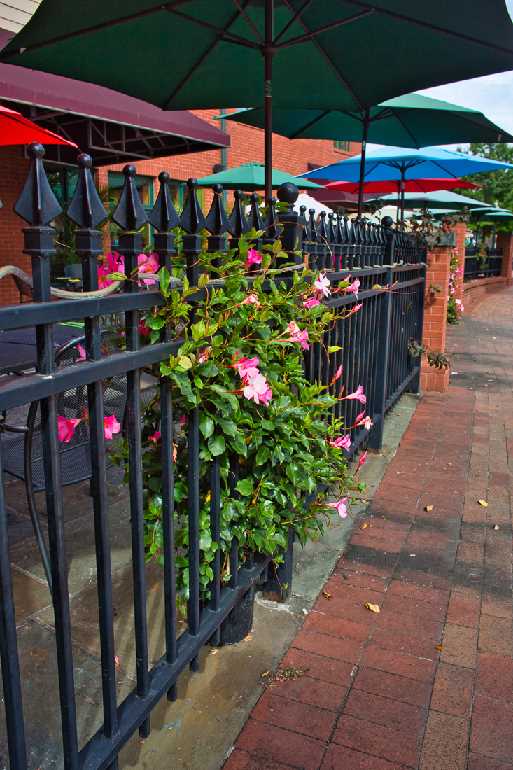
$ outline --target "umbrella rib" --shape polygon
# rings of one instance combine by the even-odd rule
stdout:
[[[363,109],[364,105],[355,93],[348,80],[341,73],[325,50],[320,45],[318,41],[313,36],[312,41],[321,55],[323,56],[332,69],[338,79],[348,91],[359,106]],[[311,31],[298,13],[297,19],[308,34]],[[294,9],[291,7],[290,0],[283,0],[283,2],[292,13]]]
[[[283,28],[278,34],[273,41],[276,46],[278,42],[286,33],[298,18],[307,8],[312,2],[312,0],[305,0],[302,6],[299,7]]]
[[[227,31],[227,29],[239,15],[242,15],[242,9],[236,14],[224,28],[220,28],[202,19],[198,19],[174,8],[163,8],[169,13],[184,19],[188,21],[215,32],[218,37],[217,42],[222,39],[228,42],[234,43],[249,48],[261,50],[261,43],[253,42],[243,37]],[[241,7],[237,0],[233,0],[240,9]],[[258,36],[259,34],[257,29]]]
[[[240,12],[235,12],[230,18],[223,29],[219,30],[217,36],[202,54],[196,62],[178,84],[169,97],[166,102],[165,108],[168,108],[172,101],[193,75],[197,69],[209,55],[226,33],[227,30],[239,16]],[[245,0],[245,5],[247,5],[250,0]]]
[[[425,21],[403,14],[371,4],[362,0],[346,0],[352,5],[375,11],[384,15],[422,27],[486,47],[490,48],[494,50],[509,54],[513,53],[513,49],[500,46],[488,41],[482,40],[478,38]]]
[[[344,19],[340,19],[313,30],[308,30],[307,25],[300,19],[300,12],[296,13],[296,17],[307,30],[305,34],[292,38],[277,46],[278,49],[282,49],[290,47],[297,44],[311,40],[315,40],[316,37],[324,32],[332,30],[349,24],[373,14],[374,10],[370,9],[368,10],[364,10]]]
[[[392,109],[392,114],[396,117],[399,122],[414,143],[414,147],[418,149],[420,147],[415,137],[409,128],[405,123],[400,115],[399,111],[394,112]]]
[[[244,18],[253,31],[256,37],[262,45],[264,43],[264,39],[260,31],[247,12],[245,7],[242,6],[239,0],[233,0],[240,13]]]
[[[331,112],[330,108],[325,110],[321,111],[321,113],[311,120],[305,124],[299,129],[288,137],[290,139],[294,139],[298,138],[300,134],[302,134],[329,114]]]

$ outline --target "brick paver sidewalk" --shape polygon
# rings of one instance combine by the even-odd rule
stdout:
[[[511,469],[507,458],[513,447],[513,289],[489,298],[452,333],[454,383],[448,395],[424,397],[372,503],[372,515],[356,526],[347,552],[340,561],[280,665],[304,669],[306,673],[295,680],[274,683],[265,689],[225,766],[225,770],[284,770],[288,768],[335,770],[513,770],[512,548],[510,499]],[[379,615],[364,608],[367,602],[380,605]]]

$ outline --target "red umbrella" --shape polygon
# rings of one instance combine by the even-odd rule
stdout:
[[[478,189],[480,186],[471,182],[456,178],[438,179],[430,178],[432,179],[406,179],[404,182],[404,188],[405,192],[429,192],[441,190],[466,189]],[[393,193],[399,191],[400,185],[400,181],[372,181],[364,183],[364,193]],[[357,194],[359,189],[359,182],[352,182],[336,181],[325,185],[326,189],[334,190],[349,193]]]
[[[0,105],[0,146],[22,145],[34,142],[38,142],[42,144],[61,144],[76,148],[78,146],[73,142],[66,139],[53,132],[39,126],[16,111],[10,109]]]

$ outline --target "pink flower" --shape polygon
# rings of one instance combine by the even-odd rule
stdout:
[[[148,337],[151,333],[151,329],[147,326],[145,321],[146,320],[142,319],[139,321],[138,328],[139,334],[144,337]]]
[[[356,297],[358,297],[358,293],[360,286],[360,281],[359,279],[355,279],[350,285],[346,287],[346,293],[351,293],[355,294]]]
[[[159,431],[155,431],[154,433],[149,436],[148,437],[148,441],[152,442],[155,444],[159,443],[158,442],[161,438],[161,432]]]
[[[357,303],[359,304],[355,304],[349,311],[348,316],[357,312],[363,307],[363,303]]]
[[[339,516],[343,519],[347,517],[347,511],[348,497],[344,497],[335,502],[325,504],[330,508],[336,509]]]
[[[257,295],[255,294],[250,294],[246,296],[246,297],[242,302],[241,304],[244,305],[250,305],[248,304],[255,305],[256,307],[260,307],[260,302]]]
[[[291,336],[286,341],[296,342],[300,344],[303,350],[309,350],[308,338],[309,339],[307,330],[301,330],[296,323],[292,321],[288,325],[287,329]]]
[[[329,279],[326,277],[325,273],[320,273],[314,283],[314,286],[320,296],[327,297],[331,294],[330,283]]]
[[[243,391],[244,397],[248,400],[253,400],[256,404],[263,403],[264,405],[268,405],[272,397],[272,392],[264,376],[259,372],[255,375],[246,377]]]
[[[360,456],[358,460],[356,472],[366,463],[367,459],[368,452],[364,451]]]
[[[180,415],[179,420],[179,424],[182,428],[183,427],[187,424],[187,416],[185,415]]]
[[[462,312],[464,311],[464,307],[463,303],[461,299],[456,299],[455,302],[456,306],[457,304],[457,309],[461,312]]]
[[[105,255],[102,263],[98,268],[98,274],[99,288],[104,288],[110,286],[114,281],[106,277],[113,273],[125,273],[124,257],[116,252],[112,252]]]
[[[201,363],[205,363],[209,358],[212,352],[210,347],[205,347],[199,355],[198,357],[198,361],[201,365]]]
[[[303,306],[307,309],[311,309],[316,306],[320,305],[320,300],[314,297],[311,297],[303,302]]]
[[[345,450],[349,451],[351,447],[351,439],[349,435],[343,435],[345,436],[340,436],[335,439],[329,442],[332,447],[345,449]]]
[[[248,269],[255,265],[260,265],[262,261],[262,255],[259,251],[254,248],[250,248],[247,253],[246,266]]]
[[[144,273],[156,274],[160,268],[158,256],[153,253],[148,254],[142,253],[137,256],[138,270],[139,274]],[[148,286],[156,284],[156,278],[144,278],[139,281],[140,285],[146,285]]]
[[[333,378],[332,379],[330,384],[333,384],[338,381],[342,375],[343,371],[343,367],[341,364],[337,369]]]
[[[115,415],[104,416],[104,435],[106,440],[111,440],[114,434],[120,433],[121,426],[117,419],[116,419]]]
[[[69,443],[74,435],[75,431],[81,420],[77,418],[66,418],[60,415],[57,418],[57,428],[58,440],[64,443]]]
[[[453,295],[456,293],[456,290],[454,286],[451,286],[450,289],[450,294]]]
[[[366,404],[367,398],[364,393],[363,386],[359,385],[357,389],[354,393],[348,394],[345,398],[345,400],[357,400],[362,404]]]
[[[245,357],[242,357],[233,364],[242,380],[248,377],[253,377],[260,374],[258,368],[260,362],[258,357],[249,358]]]
[[[79,343],[76,346],[76,351],[77,349],[79,355],[78,356],[76,360],[76,362],[86,361],[86,352],[84,347]]]
[[[358,413],[358,414],[355,419],[353,426],[354,427],[358,426],[364,418],[365,416],[365,410]]]

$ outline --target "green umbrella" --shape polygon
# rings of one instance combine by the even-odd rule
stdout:
[[[513,212],[507,210],[494,207],[486,207],[488,208],[475,209],[470,213],[474,216],[481,219],[492,220],[506,219],[513,218]]]
[[[367,141],[381,144],[420,148],[428,145],[449,144],[460,142],[513,142],[513,137],[489,120],[482,112],[414,93],[401,96],[385,101],[373,107],[358,111],[298,109],[275,107],[273,111],[273,131],[292,139],[342,139],[362,142],[361,162],[363,172],[365,165],[365,154]],[[264,128],[265,117],[263,108],[246,108],[222,116],[227,120],[233,120],[244,124]],[[360,179],[358,203],[358,214],[362,213],[363,185]]]
[[[307,106],[314,109],[362,110],[400,93],[485,74],[513,69],[513,28],[504,0],[448,2],[444,0],[282,0],[142,0],[89,0],[85,4],[60,0],[43,0],[27,25],[9,43],[2,54],[2,61],[104,85],[151,102],[165,109],[191,109],[228,105],[265,106],[266,196],[271,195],[272,103],[282,107]]]
[[[245,163],[237,167],[226,169],[218,173],[206,176],[197,180],[200,186],[210,186],[216,184],[221,184],[225,189],[256,190],[261,190],[265,188],[265,167],[263,163]],[[306,179],[299,179],[293,175],[274,168],[272,170],[272,189],[276,188],[284,183],[289,182],[294,184],[300,188],[314,188],[321,189],[322,186]]]

